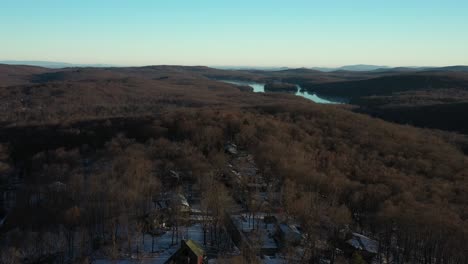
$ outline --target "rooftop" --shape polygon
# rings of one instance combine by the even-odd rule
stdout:
[[[184,242],[190,250],[196,254],[196,255],[200,257],[200,256],[204,256],[204,251],[202,247],[199,244],[192,240],[188,240]]]
[[[355,248],[359,250],[361,250],[376,254],[378,251],[378,242],[361,234],[356,233],[352,233],[352,238],[348,240],[347,241],[348,244]]]

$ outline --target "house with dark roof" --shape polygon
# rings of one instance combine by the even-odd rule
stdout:
[[[237,155],[238,153],[238,149],[236,144],[230,142],[225,144],[225,152],[231,155]]]
[[[183,194],[174,192],[170,193],[169,192],[163,194],[158,197],[156,197],[154,201],[157,206],[161,209],[166,209],[172,206],[173,207],[177,207],[183,212],[189,212],[190,210],[190,205],[187,200],[187,199]]]
[[[297,226],[290,224],[289,225],[285,223],[280,223],[278,226],[277,234],[282,245],[288,244],[299,245],[302,239],[302,234],[300,230],[299,230]]]
[[[205,252],[201,246],[192,240],[182,240],[180,249],[175,252],[169,259],[169,260],[164,263],[168,264],[201,264],[205,263]]]

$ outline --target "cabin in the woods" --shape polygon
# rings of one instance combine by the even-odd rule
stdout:
[[[372,239],[368,237],[361,234],[355,233],[350,233],[345,241],[344,251],[350,255],[356,252],[363,256],[366,260],[370,260],[378,253],[379,245],[378,241]]]
[[[202,247],[193,240],[182,240],[181,246],[170,258],[165,264],[201,264],[205,263],[205,253]]]
[[[280,241],[282,245],[289,244],[295,245],[299,245],[302,239],[302,234],[298,226],[290,224],[283,223],[279,223],[277,227],[277,233],[279,240]]]
[[[155,199],[155,203],[160,209],[164,209],[177,208],[182,212],[189,212],[190,210],[190,205],[187,200],[185,196],[179,193],[166,193]]]
[[[237,155],[238,153],[238,149],[236,144],[230,142],[225,144],[225,152],[232,155]]]

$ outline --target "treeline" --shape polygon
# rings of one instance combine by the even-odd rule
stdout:
[[[466,157],[458,148],[435,135],[409,127],[402,127],[340,111],[313,111],[303,108],[274,106],[260,108],[254,111],[229,112],[203,111],[192,113],[180,113],[167,117],[180,134],[169,133],[173,135],[186,135],[196,145],[206,149],[203,153],[208,153],[209,149],[220,145],[227,138],[251,149],[263,170],[282,183],[293,183],[290,191],[281,190],[286,207],[297,219],[310,219],[312,212],[316,212],[316,217],[327,219],[330,226],[342,227],[346,222],[358,230],[374,234],[382,242],[381,249],[389,259],[398,262],[430,263],[436,260],[441,263],[463,263],[467,256],[465,241],[468,236],[466,206],[468,181],[467,177],[468,170]],[[293,210],[298,204],[306,207],[299,210]],[[352,222],[347,222],[346,215],[352,215]],[[330,210],[315,210],[325,205]],[[314,208],[307,208],[307,201],[315,201],[309,205]],[[286,193],[292,193],[291,197],[287,198]]]
[[[60,126],[13,126],[1,129],[2,145],[2,183],[5,177],[20,177],[25,185],[19,190],[18,205],[9,215],[2,231],[9,233],[0,239],[5,258],[18,259],[24,255],[61,253],[64,259],[89,255],[98,249],[113,257],[120,251],[115,235],[116,230],[133,226],[131,230],[123,230],[130,244],[134,236],[142,237],[149,228],[142,219],[150,212],[152,198],[163,193],[170,171],[177,171],[200,185],[204,211],[215,212],[208,228],[220,231],[229,198],[221,180],[227,157],[224,153],[225,142],[233,142],[252,153],[264,177],[274,185],[271,191],[280,194],[280,200],[274,206],[282,208],[289,217],[301,223],[307,236],[307,249],[301,259],[313,261],[324,255],[335,261],[335,249],[340,243],[341,230],[347,228],[368,234],[379,240],[382,259],[396,263],[466,263],[468,231],[468,160],[454,140],[450,141],[438,133],[405,126],[399,126],[333,107],[321,107],[298,100],[275,103],[276,97],[254,95],[241,104],[244,94],[230,87],[216,95],[212,94],[210,83],[198,94],[191,96],[181,95],[192,87],[162,88],[153,92],[151,82],[144,88],[128,89],[141,83],[131,80],[125,85],[111,82],[99,90],[96,100],[80,106],[99,87],[84,82],[75,87],[79,90],[57,94],[50,115],[45,117],[33,111],[41,100],[63,86],[46,85],[30,91],[29,102],[17,97],[18,111],[4,113],[4,121],[13,122],[19,120],[43,123],[66,121]],[[16,88],[4,92],[11,99],[20,91]],[[81,92],[85,94],[74,104],[66,105]],[[98,118],[126,114],[127,119]],[[109,98],[113,85],[119,86],[119,92]],[[319,249],[317,241],[327,241],[326,249]],[[179,224],[177,216],[169,221],[174,223],[174,234]],[[122,251],[132,253],[134,247],[129,245]],[[133,120],[129,117],[146,115],[150,117]],[[77,124],[74,119],[89,121]],[[247,103],[260,99],[255,105]],[[194,105],[198,108],[181,108]]]
[[[338,243],[339,231],[346,226],[372,235],[380,241],[380,250],[388,259],[398,263],[463,263],[468,258],[466,245],[467,233],[468,170],[466,157],[457,147],[431,132],[390,124],[336,109],[314,109],[277,105],[240,110],[228,109],[175,110],[154,120],[145,136],[139,138],[140,143],[122,136],[113,139],[99,149],[87,149],[83,146],[68,150],[60,149],[36,153],[31,160],[31,169],[25,177],[26,187],[20,202],[28,205],[11,216],[9,226],[32,230],[53,228],[49,225],[62,225],[67,231],[84,230],[88,254],[99,241],[112,241],[112,231],[120,224],[132,221],[147,213],[152,196],[160,192],[166,175],[172,170],[189,172],[194,181],[201,182],[219,176],[226,158],[222,148],[227,141],[232,141],[252,152],[264,175],[278,183],[275,187],[282,197],[280,202],[289,216],[302,222],[311,244],[318,239],[326,239],[329,244],[328,254],[333,257],[333,252]],[[43,204],[35,198],[44,186],[58,181],[67,185],[68,192],[56,202]],[[312,259],[320,253],[312,246],[305,256]],[[9,246],[21,246],[22,241]],[[117,249],[108,246],[109,253]],[[222,222],[216,219],[216,227]]]
[[[392,122],[411,125],[419,127],[446,130],[466,134],[468,134],[468,124],[463,113],[467,113],[468,109],[468,102],[444,103],[440,103],[436,103],[427,105],[404,105],[368,107],[362,107],[356,110],[359,112],[365,113]]]
[[[463,72],[456,73],[421,72],[423,73],[392,75],[353,81],[346,81],[325,83],[313,84],[301,84],[302,87],[309,91],[330,96],[354,98],[369,96],[376,96],[389,95],[411,91],[421,91],[445,89],[458,89],[466,92],[468,85],[467,74]]]
[[[37,128],[35,142],[43,140],[43,144],[33,144],[24,136],[25,144],[11,144],[10,148],[14,152],[15,174],[22,177],[22,185],[17,193],[16,206],[9,214],[1,231],[4,235],[0,240],[2,263],[32,263],[44,261],[59,263],[73,261],[87,263],[89,257],[97,254],[115,259],[125,254],[141,254],[141,244],[134,241],[141,241],[145,235],[152,234],[153,249],[158,235],[151,233],[164,223],[171,228],[174,243],[179,242],[181,234],[179,227],[184,224],[183,213],[177,204],[171,204],[167,211],[155,208],[155,202],[158,197],[166,195],[168,191],[177,192],[171,184],[170,177],[174,171],[180,172],[183,177],[196,182],[200,187],[202,212],[210,212],[210,218],[204,221],[205,240],[222,249],[224,245],[222,230],[226,208],[230,202],[224,187],[219,180],[221,171],[225,164],[225,155],[222,147],[206,146],[206,155],[182,135],[178,125],[163,127],[160,121],[142,119],[125,122],[126,126],[122,125],[122,120],[108,120],[104,127],[93,122],[76,125],[67,129]],[[45,144],[49,138],[55,136],[57,140],[54,144]],[[174,132],[174,136],[169,136],[169,131]],[[118,134],[119,130],[127,135]],[[123,235],[125,242],[121,241]]]

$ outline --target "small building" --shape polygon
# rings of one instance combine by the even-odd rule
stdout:
[[[376,254],[378,254],[379,245],[378,241],[372,239],[361,234],[355,233],[351,233],[347,240],[345,242],[345,252],[346,252],[351,255],[355,252],[357,252],[367,260],[371,260]]]
[[[302,234],[296,226],[283,223],[282,223],[278,225],[278,228],[277,233],[282,245],[289,244],[296,245],[300,244],[300,243],[302,239]]]
[[[237,155],[238,153],[237,145],[233,143],[228,143],[226,144],[225,145],[225,151],[230,154],[233,155]]]
[[[172,208],[170,207],[175,207],[179,209],[182,212],[190,212],[190,205],[187,200],[185,196],[179,193],[166,193],[156,198],[154,201],[157,206],[161,209],[166,210]]]
[[[201,264],[205,263],[205,252],[202,247],[192,240],[181,240],[181,247],[169,258],[170,259],[164,263],[168,264]]]
[[[170,198],[169,203],[178,207],[182,210],[180,211],[190,211],[190,206],[185,196],[181,194],[176,194],[174,193]]]

